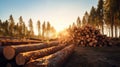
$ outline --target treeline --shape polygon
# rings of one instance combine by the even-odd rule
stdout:
[[[86,11],[82,19],[82,20],[81,22],[80,17],[78,17],[76,23],[75,22],[71,25],[69,27],[71,28],[75,26],[76,26],[80,27],[84,25],[89,24],[96,27],[100,29],[102,34],[105,34],[111,37],[120,37],[120,3],[119,5],[120,1],[120,0],[99,0],[98,3],[97,7],[95,8],[93,5],[89,13]]]
[[[55,28],[51,25],[49,21],[47,22],[44,21],[42,25],[41,23],[38,19],[37,23],[38,35],[35,35],[34,30],[33,23],[32,19],[29,19],[28,24],[29,24],[27,28],[27,26],[24,21],[21,15],[19,18],[19,22],[15,22],[13,17],[14,16],[10,15],[9,19],[5,21],[0,20],[0,36],[5,36],[16,37],[21,39],[22,38],[34,38],[47,39],[53,36],[55,36],[54,32],[55,33],[56,32]]]

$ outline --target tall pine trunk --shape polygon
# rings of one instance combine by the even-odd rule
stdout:
[[[120,25],[118,31],[119,29],[119,39],[120,37]]]
[[[104,34],[104,23],[102,21],[102,34]]]
[[[114,20],[114,15],[111,15],[111,37],[113,37],[113,32]]]
[[[115,23],[115,37],[117,37],[117,25]]]

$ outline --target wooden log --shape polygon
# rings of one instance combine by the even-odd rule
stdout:
[[[60,46],[55,46],[43,49],[39,50],[32,51],[20,53],[16,56],[16,63],[19,65],[24,65],[24,64],[32,59],[36,59],[41,57],[46,56],[50,54],[54,53],[59,50],[60,50],[66,46],[67,45],[58,45]]]
[[[4,56],[3,55],[3,46],[0,46],[0,57]]]
[[[31,61],[26,64],[25,67],[58,67],[62,65],[67,58],[74,50],[74,45],[70,45],[61,50],[53,54],[46,56],[45,57],[34,60]]]
[[[9,60],[13,59],[17,54],[21,52],[25,52],[29,51],[36,50],[49,47],[58,45],[58,44],[57,40],[56,42],[44,43],[33,44],[19,45],[5,46],[3,49],[3,54],[6,59]]]
[[[0,43],[1,46],[7,46],[14,45],[27,44],[31,43],[32,44],[39,43],[43,43],[40,41],[33,41],[35,42],[30,41],[22,42],[18,41],[20,42],[11,41],[7,41],[5,42],[6,41]]]
[[[11,61],[6,63],[6,67],[20,67],[22,66],[18,66],[15,62],[16,61]]]

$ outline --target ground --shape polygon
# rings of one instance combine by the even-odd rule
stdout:
[[[69,58],[64,65],[64,67],[120,67],[120,47],[114,47],[116,46],[112,47],[76,47],[75,51],[74,52]]]

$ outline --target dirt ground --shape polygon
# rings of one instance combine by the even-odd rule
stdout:
[[[74,52],[69,58],[66,62],[63,67],[120,67],[120,47],[114,47],[116,46],[112,47],[76,47],[75,51]]]

